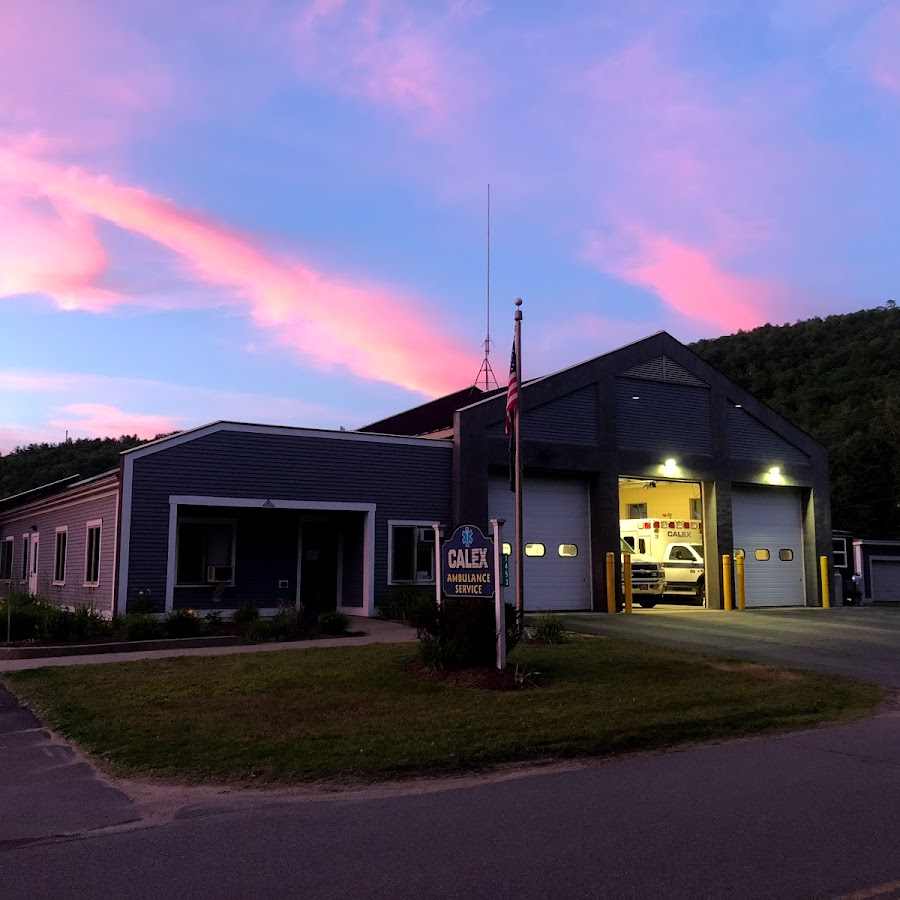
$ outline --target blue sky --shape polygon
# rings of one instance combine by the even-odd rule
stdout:
[[[0,17],[0,452],[33,441],[136,432],[144,437],[221,418],[323,427],[356,427],[475,381],[485,329],[486,185],[491,183],[494,370],[505,380],[515,296],[524,299],[524,375],[543,375],[664,328],[683,341],[882,304],[895,294],[900,197],[895,170],[900,140],[900,7],[886,0],[713,0],[535,3],[241,0],[184,4],[165,0],[6,0]]]

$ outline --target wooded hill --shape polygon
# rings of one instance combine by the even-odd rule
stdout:
[[[900,538],[900,312],[891,301],[886,307],[808,320],[782,326],[767,325],[750,331],[695,343],[692,349],[737,383],[823,443],[829,451],[831,477],[833,528],[850,530],[855,537]]]
[[[856,537],[900,538],[900,311],[891,304],[885,307],[778,326],[771,325],[694,344],[692,348],[722,372],[822,442],[830,453],[833,526],[851,531]],[[76,473],[87,478],[118,466],[120,452],[143,442],[134,435],[117,438],[78,439],[59,444],[33,444],[0,457],[0,499]]]
[[[146,441],[134,435],[115,438],[103,438],[70,440],[59,444],[41,443],[18,448],[5,455],[0,455],[0,499],[77,474],[85,479],[119,467],[119,453]]]

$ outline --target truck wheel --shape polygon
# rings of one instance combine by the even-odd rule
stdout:
[[[702,578],[696,583],[695,594],[695,598],[698,604],[702,606],[705,602],[705,583]]]
[[[657,602],[654,598],[653,600],[647,599],[643,599],[638,602],[642,608],[647,608],[647,609],[655,607]]]

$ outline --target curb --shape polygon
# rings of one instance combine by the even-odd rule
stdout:
[[[141,641],[113,642],[92,644],[19,647],[0,647],[0,660],[11,660],[119,653],[134,653],[153,650],[186,649],[213,647],[250,646],[258,643],[249,639],[236,636],[221,636],[217,637],[145,640]]]

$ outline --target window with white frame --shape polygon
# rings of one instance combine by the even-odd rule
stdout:
[[[85,574],[84,587],[97,587],[99,583],[102,520],[95,520],[87,523],[85,561]]]
[[[838,568],[846,568],[848,564],[848,557],[847,542],[846,538],[833,538],[833,545],[834,565]]]
[[[404,522],[391,522],[389,526],[389,540],[390,550],[389,571],[391,584],[435,584],[435,535],[433,527],[426,523]]]
[[[7,581],[11,580],[12,574],[14,540],[11,536],[4,539],[0,544],[0,580]]]
[[[21,581],[24,583],[29,577],[29,551],[30,535],[26,533],[22,535]]]
[[[178,585],[191,585],[223,582],[234,584],[235,524],[234,520],[184,519],[179,521],[177,529],[176,570],[176,580]]]
[[[67,526],[57,527],[55,533],[54,584],[65,584],[67,548]]]

